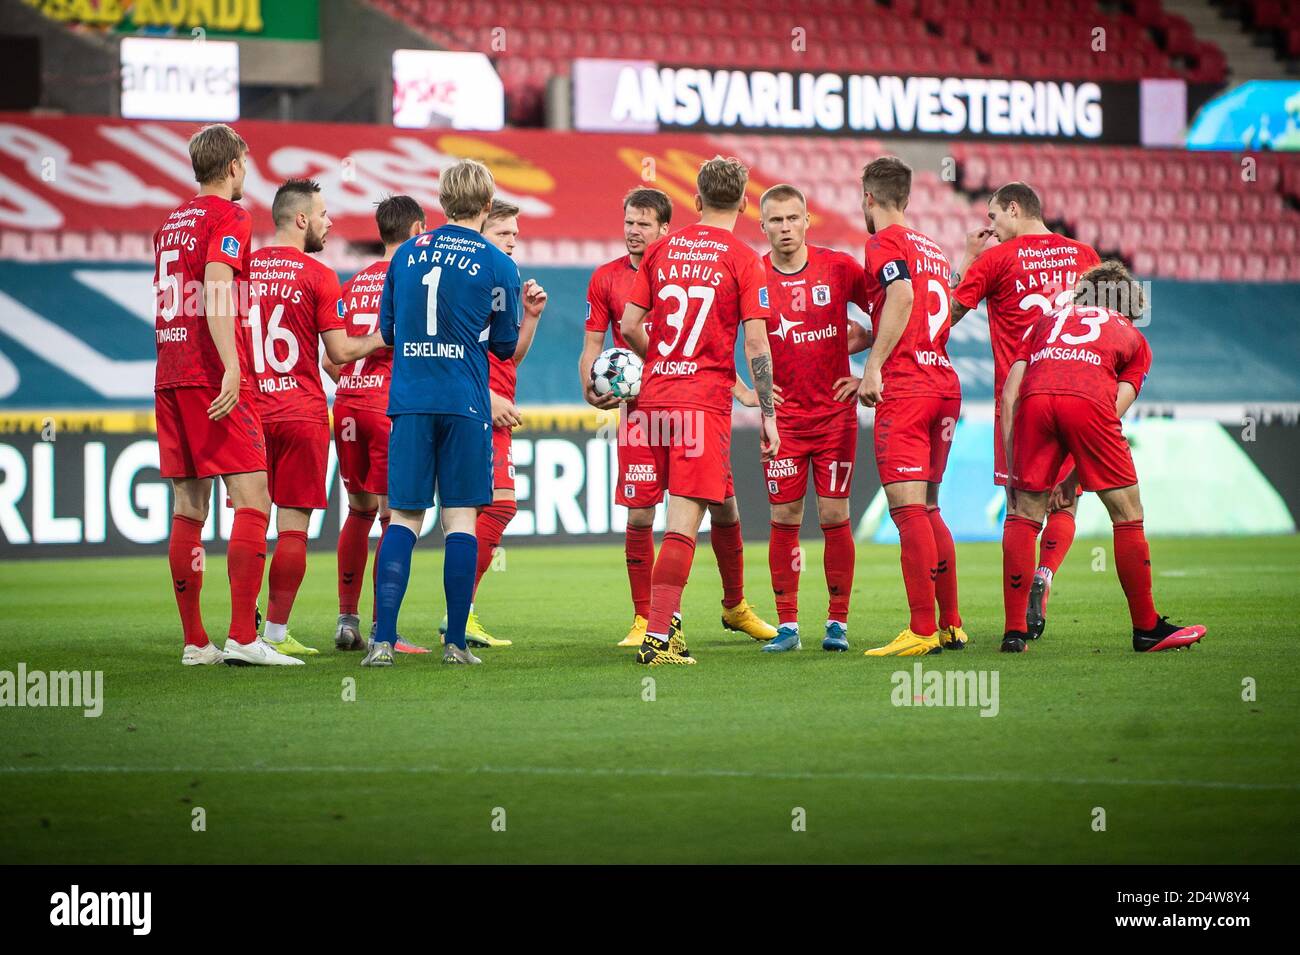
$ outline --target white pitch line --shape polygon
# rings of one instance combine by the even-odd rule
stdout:
[[[191,775],[247,773],[260,774],[303,774],[522,775],[596,777],[736,778],[782,781],[820,781],[962,783],[1001,785],[1028,785],[1162,787],[1256,791],[1300,791],[1300,783],[1258,783],[1206,780],[1048,777],[870,772],[790,772],[711,769],[541,767],[482,766],[462,768],[434,766],[381,767],[355,766],[150,767],[146,766],[0,766],[0,775],[117,774],[187,774]]]

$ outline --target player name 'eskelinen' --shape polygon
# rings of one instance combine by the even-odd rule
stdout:
[[[403,342],[403,357],[433,357],[463,359],[465,355],[463,344],[425,341],[419,342]]]

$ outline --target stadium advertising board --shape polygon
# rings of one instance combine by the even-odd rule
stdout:
[[[120,111],[124,118],[211,121],[235,121],[240,115],[239,71],[239,48],[236,42],[180,40],[127,37],[120,42],[121,88]]]
[[[1199,110],[1187,134],[1186,144],[1189,149],[1206,150],[1257,150],[1300,151],[1300,80],[1255,80],[1243,84],[1210,100]]]
[[[723,69],[662,65],[641,61],[577,60],[573,72],[575,126],[585,130],[759,132],[940,136],[1106,143],[1139,143],[1139,84],[935,76],[911,76]]]
[[[190,35],[199,29],[209,35],[252,37],[285,40],[317,40],[319,36],[319,3],[315,0],[183,0],[22,0],[49,18],[60,22],[121,33],[176,34]]]
[[[505,111],[504,89],[499,76],[486,55],[482,53],[400,49],[393,52],[392,61],[393,87],[393,125],[402,128],[448,128],[474,130],[499,130],[504,127]]]
[[[53,415],[0,418],[0,560],[30,557],[127,555],[166,552],[172,505],[170,484],[160,476],[158,444],[147,415],[71,416]],[[607,434],[586,425],[554,429],[535,416],[515,433],[512,449],[519,511],[506,530],[506,542],[622,541],[628,511],[614,504],[616,447],[613,428]],[[759,459],[757,429],[737,429],[733,441],[736,493],[754,539],[766,539],[767,495]],[[307,533],[313,549],[332,550],[348,511],[338,474],[337,458],[332,442],[326,475],[330,507],[314,513]],[[203,540],[228,540],[234,515],[219,484],[215,491]],[[863,511],[877,488],[873,468],[864,466],[854,483],[854,511]],[[437,535],[437,509],[429,510],[421,536]],[[870,460],[870,431],[860,433],[859,460]],[[659,506],[655,529],[664,530],[664,505]]]

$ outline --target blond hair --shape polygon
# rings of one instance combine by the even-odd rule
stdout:
[[[741,160],[734,157],[715,157],[702,163],[697,178],[697,189],[704,206],[719,210],[730,210],[738,208],[744,195],[748,181],[748,169]]]
[[[191,137],[188,147],[195,179],[201,185],[218,182],[226,178],[229,165],[240,158],[248,149],[246,142],[227,124],[213,124],[204,127]]]
[[[495,189],[494,177],[486,165],[474,159],[464,159],[442,173],[439,182],[439,201],[448,220],[462,220],[476,218],[491,203]]]
[[[760,210],[770,201],[780,201],[790,199],[798,199],[806,208],[807,204],[806,197],[799,189],[789,184],[777,184],[766,190],[762,195],[759,202]]]

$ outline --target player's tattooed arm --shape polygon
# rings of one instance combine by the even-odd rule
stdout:
[[[754,381],[754,388],[762,414],[767,417],[771,417],[775,415],[773,375],[772,370],[770,353],[753,355],[750,362],[751,370]]]

